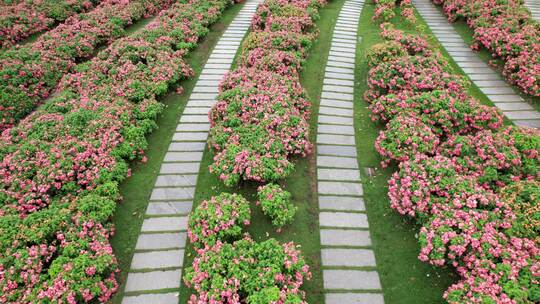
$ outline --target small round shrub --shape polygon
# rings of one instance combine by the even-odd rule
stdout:
[[[258,188],[258,204],[261,205],[263,213],[271,219],[273,225],[279,229],[293,221],[297,208],[291,203],[291,195],[289,192],[282,189],[276,184],[268,184]]]

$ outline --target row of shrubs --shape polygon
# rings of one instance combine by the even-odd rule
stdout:
[[[217,152],[210,170],[219,176],[226,185],[232,186],[243,180],[262,182],[274,181],[285,177],[294,169],[290,157],[294,155],[304,155],[312,149],[308,137],[309,101],[299,81],[299,72],[312,42],[318,34],[313,22],[318,16],[318,10],[325,2],[318,0],[266,0],[257,10],[252,20],[252,30],[244,40],[235,70],[227,74],[220,84],[220,94],[217,102],[210,112],[211,128],[209,143]],[[305,303],[305,293],[300,288],[311,275],[309,268],[294,242],[282,244],[274,239],[256,242],[243,230],[251,221],[250,203],[238,194],[223,193],[218,196],[202,202],[190,216],[188,232],[189,238],[197,253],[192,265],[185,270],[184,283],[195,290],[188,304],[215,303]],[[258,204],[278,230],[293,221],[296,211],[289,192],[283,190],[276,184],[271,183],[258,187]]]
[[[7,1],[0,1],[1,8],[0,15],[0,49],[10,46],[35,33],[43,31],[68,18],[69,16],[92,9],[100,0],[39,0],[23,1],[15,0],[11,1]]]
[[[502,126],[502,116],[495,108],[482,105],[467,93],[469,84],[449,68],[448,62],[419,35],[407,34],[395,29],[391,24],[381,24],[381,35],[386,41],[373,47],[367,57],[370,68],[365,99],[369,104],[373,119],[385,125],[374,145],[383,159],[383,164],[400,164],[388,184],[391,207],[403,215],[414,218],[420,226],[419,241],[421,247],[419,259],[437,266],[455,268],[461,279],[445,292],[444,297],[450,303],[538,303],[540,299],[540,139],[539,130]]]
[[[435,4],[443,5],[443,10],[450,20],[464,19],[474,32],[473,37],[475,42],[473,48],[484,47],[495,57],[504,61],[503,74],[509,82],[518,86],[524,92],[533,96],[540,96],[540,22],[534,19],[521,0],[433,0]]]
[[[31,44],[7,50],[0,55],[0,132],[12,126],[29,113],[54,91],[58,83],[65,74],[72,71],[77,64],[84,60],[93,56],[99,47],[106,43],[109,43],[125,35],[125,28],[137,20],[154,15],[173,4],[175,0],[140,0],[128,1],[106,0],[90,12],[73,16],[54,29],[44,34]]]
[[[147,145],[145,135],[156,127],[155,119],[165,106],[155,99],[175,86],[179,80],[194,75],[184,60],[186,55],[208,31],[208,26],[219,18],[226,7],[231,4],[229,0],[193,0],[179,2],[163,12],[143,30],[134,35],[117,40],[90,61],[77,66],[77,72],[65,76],[61,91],[14,127],[2,133],[0,144],[0,284],[0,303],[106,303],[118,287],[115,275],[119,268],[108,239],[114,230],[110,220],[119,197],[118,184],[129,174],[128,161],[140,158]]]

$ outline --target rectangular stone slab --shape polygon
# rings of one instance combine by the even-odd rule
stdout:
[[[353,228],[368,228],[368,223],[366,215],[361,213],[333,212],[321,212],[319,215],[320,226],[327,227]]]
[[[183,232],[176,233],[168,233],[146,234],[141,234],[139,235],[135,249],[138,250],[152,250],[172,248],[184,248],[186,243],[187,237],[187,233]]]
[[[180,214],[186,215],[191,211],[193,202],[189,201],[170,202],[150,202],[147,207],[146,214],[149,215],[182,215]]]
[[[179,216],[177,217],[166,217],[148,218],[144,220],[141,230],[143,232],[171,231],[187,230],[188,217],[184,216]]]
[[[323,181],[318,181],[318,190],[319,194],[336,195],[340,195],[361,196],[363,193],[362,184],[358,183],[347,182]]]
[[[360,175],[357,169],[337,169],[321,168],[317,168],[317,178],[320,180],[346,181],[360,182]]]
[[[354,157],[356,157],[356,147],[348,146],[325,145],[319,145],[321,144],[317,145],[317,154],[320,155],[345,156]]]
[[[203,153],[201,152],[192,152],[186,151],[184,152],[167,152],[167,153],[164,158],[164,162],[197,162],[201,160],[202,158]]]
[[[180,288],[181,270],[170,270],[168,271],[158,271],[138,273],[129,273],[128,276],[125,289],[126,292],[142,291],[157,290],[171,288]]]
[[[382,294],[374,293],[325,293],[325,304],[384,304],[384,298]]]
[[[176,267],[180,268],[183,263],[184,253],[184,249],[176,249],[172,250],[160,251],[143,252],[135,253],[132,260],[131,267],[132,270],[153,269],[159,269]]]
[[[351,126],[335,125],[319,124],[318,127],[318,133],[327,134],[333,134],[350,135],[354,135],[354,128]]]
[[[368,231],[358,230],[329,229],[321,229],[320,231],[321,245],[328,246],[371,246],[371,241],[370,236]]]
[[[206,144],[205,142],[173,142],[169,145],[169,149],[168,151],[176,152],[183,151],[204,151]]]
[[[343,145],[349,145],[354,146],[355,144],[355,137],[351,135],[346,135],[324,134],[318,134],[317,137],[317,142],[321,144]]]
[[[185,163],[163,163],[161,167],[160,173],[163,174],[196,174],[199,172],[200,164],[199,162],[187,162]]]
[[[380,290],[381,288],[379,277],[377,272],[373,271],[351,270],[333,270],[327,269],[323,270],[323,274],[324,288],[327,289],[361,290]]]
[[[339,168],[354,169],[358,169],[358,165],[357,160],[356,158],[346,157],[323,156],[322,156],[317,156],[317,166],[320,167]]]
[[[365,211],[365,205],[364,201],[361,197],[345,196],[320,195],[318,198],[320,209],[332,210],[347,211]]]
[[[125,296],[122,300],[122,304],[151,304],[149,303],[156,304],[178,304],[178,293],[166,293],[164,294],[143,294],[135,296]]]
[[[157,187],[185,187],[189,186],[194,187],[197,181],[198,175],[178,174],[180,175],[158,175],[155,185]]]

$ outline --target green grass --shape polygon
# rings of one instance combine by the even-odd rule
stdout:
[[[315,159],[314,155],[304,158],[295,160],[295,172],[280,184],[288,191],[292,193],[294,204],[299,208],[293,223],[285,227],[281,233],[276,233],[269,220],[254,203],[258,184],[249,182],[244,183],[234,188],[226,188],[215,175],[210,174],[207,168],[211,164],[213,153],[207,149],[204,154],[198,179],[195,203],[199,203],[202,199],[207,199],[222,192],[234,192],[239,193],[252,202],[252,223],[247,230],[256,241],[274,238],[281,242],[293,241],[301,246],[301,251],[311,268],[314,277],[303,286],[309,303],[323,303],[322,273],[320,269],[320,243],[318,229],[318,209],[316,191],[316,178]],[[318,39],[313,45],[301,76],[301,81],[311,99],[313,110],[311,122],[311,140],[315,139],[317,110],[324,76],[324,68],[330,46],[333,27],[344,0],[337,0],[330,3],[320,10],[321,17],[316,23],[321,32]],[[185,303],[193,291],[182,285],[180,295],[180,303]],[[194,255],[193,248],[189,247],[186,251],[184,265],[191,265]]]
[[[453,27],[462,38],[466,44],[470,46],[474,44],[473,31],[467,24],[464,20],[459,20],[451,24]],[[540,112],[540,97],[536,97],[526,94],[521,91],[519,87],[515,86],[509,84],[514,90],[520,96],[535,109]],[[489,63],[489,61],[494,59],[490,52],[486,48],[482,48],[476,52],[478,55],[484,62]],[[496,69],[503,78],[502,73],[502,69],[504,65],[503,61],[499,59],[495,59],[494,62],[496,62]],[[443,14],[442,8],[439,6],[437,6],[438,10]]]
[[[243,4],[239,4],[227,9],[220,20],[210,28],[209,34],[200,42],[198,47],[186,57],[187,62],[195,71],[197,76],[181,83],[185,90],[183,94],[170,93],[161,100],[167,107],[157,121],[159,128],[148,136],[148,148],[145,153],[148,158],[147,164],[135,163],[131,164],[132,176],[122,183],[120,188],[123,199],[118,205],[113,221],[116,227],[116,233],[111,242],[120,266],[121,272],[118,277],[120,283],[124,284],[129,269],[133,253],[150,195],[162,161],[175,130],[179,118],[185,106],[202,68],[214,46],[222,34],[241,8]],[[123,284],[120,291],[116,294],[111,303],[120,303],[123,298]]]
[[[374,142],[382,126],[371,121],[367,104],[362,97],[367,87],[367,77],[368,69],[365,57],[366,51],[374,45],[383,41],[379,34],[379,28],[377,24],[371,21],[374,9],[374,4],[366,2],[361,17],[359,27],[359,35],[363,38],[357,47],[355,99],[355,129],[358,157],[361,169],[366,205],[370,227],[370,231],[385,299],[385,303],[392,304],[444,303],[442,296],[443,292],[457,279],[457,275],[450,269],[433,267],[418,260],[419,246],[415,236],[419,229],[411,220],[401,216],[391,208],[387,195],[387,182],[397,167],[380,168],[380,159],[374,148]],[[393,22],[397,28],[409,32],[415,31],[412,27],[396,18]],[[375,174],[371,177],[364,171],[366,167],[375,168]]]

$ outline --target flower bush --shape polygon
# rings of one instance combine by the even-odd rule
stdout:
[[[284,226],[292,222],[296,213],[297,209],[291,201],[291,195],[289,192],[282,189],[276,184],[267,184],[258,188],[257,192],[258,200],[257,204],[261,206],[263,213],[271,219],[273,225],[279,230]]]
[[[216,152],[210,171],[218,176],[228,186],[232,186],[243,180],[252,180],[262,182],[269,182],[284,178],[292,172],[294,166],[290,159],[293,155],[304,156],[311,151],[312,145],[309,141],[309,104],[307,97],[300,84],[298,72],[317,33],[313,22],[318,16],[318,8],[325,2],[318,0],[270,0],[260,5],[252,21],[252,30],[243,43],[237,68],[229,73],[221,83],[219,96],[209,115],[211,124],[209,143]]]
[[[533,19],[521,0],[507,0],[503,1],[493,0],[474,0],[470,1],[456,0],[433,0],[437,4],[442,4],[444,11],[450,20],[464,19],[474,32],[473,36],[475,43],[472,48],[484,47],[495,57],[499,58],[504,62],[503,73],[508,81],[518,86],[524,92],[533,96],[540,96],[540,43],[540,23]]]
[[[538,198],[540,187],[540,130],[502,126],[502,114],[493,108],[481,105],[466,93],[468,84],[453,74],[445,60],[431,49],[424,38],[402,33],[389,24],[381,24],[381,36],[388,41],[379,45],[368,55],[369,70],[368,89],[365,95],[374,120],[387,124],[374,145],[383,159],[384,166],[392,160],[400,165],[388,183],[391,207],[401,214],[413,217],[421,227],[418,237],[420,246],[419,259],[434,265],[455,267],[461,279],[447,290],[444,296],[449,303],[538,303],[540,298],[540,249],[538,241]],[[491,13],[494,17],[499,11],[490,8],[494,1],[486,1],[485,8],[480,8],[479,1],[445,1],[456,6],[445,5],[445,10],[461,12],[461,7],[473,7],[483,14]],[[473,16],[479,20],[493,16]],[[509,1],[496,1],[502,6]]]
[[[79,61],[90,58],[99,47],[124,35],[126,27],[139,19],[156,14],[161,10],[170,6],[174,1],[170,0],[130,1],[106,0],[89,13],[74,15],[57,27],[39,37],[36,41],[29,45],[11,49],[0,54],[0,127],[0,131],[10,127],[28,114],[44,99],[49,97],[62,77],[67,73],[73,71]]]
[[[178,3],[162,13],[137,34],[118,40],[90,61],[78,67],[77,73],[67,76],[62,90],[14,127],[2,133],[0,144],[0,263],[0,303],[37,303],[46,302],[79,303],[107,302],[118,287],[115,276],[118,266],[108,238],[114,231],[110,221],[119,197],[118,184],[129,174],[128,161],[139,158],[147,145],[145,135],[155,127],[155,119],[164,107],[155,99],[178,81],[193,74],[183,59],[200,37],[208,32],[208,26],[217,20],[229,2],[225,0],[194,0],[186,3]]]
[[[242,227],[249,225],[251,216],[249,202],[239,194],[223,193],[219,195],[201,203],[190,215],[188,227],[188,235],[192,244],[197,248],[215,245],[218,240],[222,242],[239,239],[242,233]]]
[[[373,0],[376,6],[375,7],[374,15],[372,19],[375,20],[389,21],[396,16],[395,10],[399,7],[401,12],[401,16],[414,25],[416,22],[416,18],[414,14],[414,10],[412,4],[410,0]]]
[[[43,0],[41,1],[18,1],[15,3],[5,3],[0,14],[0,48],[4,48],[13,44],[33,34],[47,29],[53,26],[56,22],[60,22],[72,15],[92,9],[100,1],[96,0]]]
[[[188,287],[194,288],[197,294],[190,297],[189,304],[221,303],[293,303],[306,304],[304,292],[299,289],[305,280],[311,277],[308,266],[294,243],[281,244],[274,239],[258,242],[245,238],[232,244],[217,242],[215,246],[208,249],[200,249],[192,267],[187,268],[184,277],[184,281]]]

